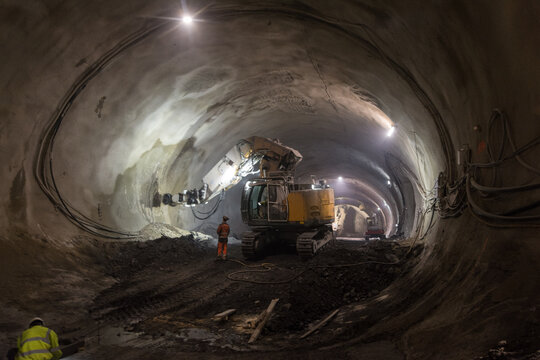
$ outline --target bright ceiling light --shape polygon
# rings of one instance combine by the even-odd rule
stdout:
[[[193,18],[192,17],[188,15],[184,15],[182,18],[182,22],[185,24],[191,24],[193,22]]]
[[[391,183],[389,179],[387,182],[387,186],[388,184],[390,187]]]
[[[339,176],[338,179],[339,181],[343,181],[343,177],[341,176]]]
[[[395,125],[394,125],[388,130],[387,135],[389,137],[391,137],[393,134],[395,130]]]

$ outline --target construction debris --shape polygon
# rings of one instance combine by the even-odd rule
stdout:
[[[310,335],[317,330],[322,327],[332,319],[339,311],[339,309],[335,309],[331,314],[321,321],[308,331],[301,336],[300,338],[302,339]]]
[[[219,321],[228,320],[229,316],[233,314],[238,310],[235,309],[229,309],[225,311],[215,315],[213,318],[214,321]]]
[[[263,329],[265,325],[270,318],[275,306],[279,300],[280,299],[273,299],[270,303],[267,309],[265,310],[264,315],[262,319],[250,338],[248,342],[248,344],[250,344],[256,341]]]
[[[393,253],[400,259],[413,259],[420,247],[411,250],[386,242],[341,242],[334,247],[329,246],[309,262],[310,271],[301,271],[307,264],[298,261],[296,254],[282,253],[270,257],[274,271],[248,274],[250,279],[269,282],[290,277],[290,282],[271,285],[225,281],[225,274],[240,270],[239,264],[232,261],[214,264],[215,246],[207,247],[195,238],[187,237],[172,239],[161,238],[155,241],[111,243],[98,253],[102,260],[101,264],[117,281],[93,301],[92,319],[124,327],[128,331],[157,338],[166,334],[177,348],[177,338],[185,339],[180,344],[187,351],[198,352],[201,347],[208,348],[235,347],[253,350],[254,346],[275,346],[293,339],[304,342],[317,340],[319,332],[334,333],[335,316],[301,341],[300,337],[336,309],[342,309],[337,315],[341,316],[344,306],[364,302],[377,295],[395,279],[410,270],[416,261],[404,261],[394,265],[384,265],[387,253]],[[241,258],[241,247],[232,243],[229,249],[231,258]],[[269,316],[267,308],[272,299],[280,298]],[[155,271],[161,266],[168,271]],[[293,279],[292,273],[301,275]],[[225,315],[234,308],[236,312]],[[254,340],[247,344],[252,335]]]
[[[266,313],[266,309],[262,311],[257,317],[247,320],[247,327],[250,328],[256,328],[258,324],[262,321]]]

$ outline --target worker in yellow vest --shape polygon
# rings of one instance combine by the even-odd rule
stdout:
[[[18,339],[18,352],[15,359],[20,360],[57,360],[62,356],[62,352],[59,347],[58,336],[54,331],[44,326],[44,321],[40,318],[35,318],[31,320],[28,330],[27,328]]]

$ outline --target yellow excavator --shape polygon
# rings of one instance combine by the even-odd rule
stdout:
[[[256,259],[264,255],[265,250],[277,243],[282,243],[295,246],[300,257],[306,259],[311,257],[334,237],[332,226],[334,219],[334,190],[323,180],[319,180],[312,176],[311,184],[296,184],[294,176],[294,170],[303,157],[299,152],[282,144],[279,140],[254,136],[238,142],[203,178],[203,187],[176,194],[164,194],[162,203],[173,206],[179,204],[194,206],[204,203],[235,185],[246,176],[258,173],[259,177],[246,182],[242,193],[241,210],[243,222],[252,229],[242,235],[242,254],[249,259]]]

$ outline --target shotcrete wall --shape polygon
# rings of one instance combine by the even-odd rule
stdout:
[[[388,203],[387,216],[398,218],[399,206],[413,205],[408,211],[408,230],[428,207],[419,193],[433,190],[440,172],[453,168],[459,172],[455,153],[467,143],[474,163],[489,161],[486,141],[498,149],[504,142],[499,128],[489,138],[489,120],[493,107],[508,113],[512,139],[519,147],[540,136],[539,4],[535,1],[359,2],[338,1],[222,2],[205,8],[206,2],[189,2],[190,11],[205,9],[190,29],[170,17],[180,16],[179,2],[163,1],[57,1],[3,2],[0,6],[3,63],[0,74],[3,85],[0,109],[0,240],[2,264],[1,287],[7,290],[2,315],[7,326],[40,310],[61,321],[62,306],[70,310],[69,293],[44,291],[53,310],[35,300],[42,287],[27,288],[41,278],[49,278],[43,287],[61,287],[68,276],[74,292],[84,289],[89,297],[108,281],[84,267],[84,258],[99,255],[86,249],[93,237],[73,225],[39,188],[35,175],[38,150],[59,105],[76,80],[112,49],[141,29],[157,29],[116,55],[81,90],[66,113],[57,132],[51,161],[58,190],[71,206],[100,224],[134,233],[150,223],[165,223],[188,229],[212,228],[224,212],[233,219],[233,231],[244,228],[239,219],[239,187],[228,193],[220,211],[204,223],[195,220],[189,209],[155,207],[155,194],[200,186],[200,177],[239,139],[253,135],[276,138],[305,154],[297,173],[307,179],[312,174],[334,179],[341,175],[366,185]],[[413,358],[467,358],[513,333],[527,338],[538,333],[540,247],[534,226],[489,227],[465,209],[461,217],[422,219],[426,249],[415,272],[387,290],[388,298],[371,305],[395,315],[365,330],[358,324],[356,341],[403,330],[402,347]],[[494,184],[500,186],[538,182],[537,175],[511,159],[498,168]],[[385,184],[393,177],[386,154],[399,158],[410,171],[408,195],[403,198]],[[496,210],[503,206],[518,207],[539,194],[518,192],[513,197],[495,198],[487,205]],[[533,166],[540,152],[536,146],[521,155]],[[369,306],[350,319],[362,324]],[[385,132],[395,123],[397,132],[389,139]],[[491,174],[485,171],[480,178],[491,182]],[[95,279],[88,287],[85,276]],[[441,125],[448,136],[441,136]]]

